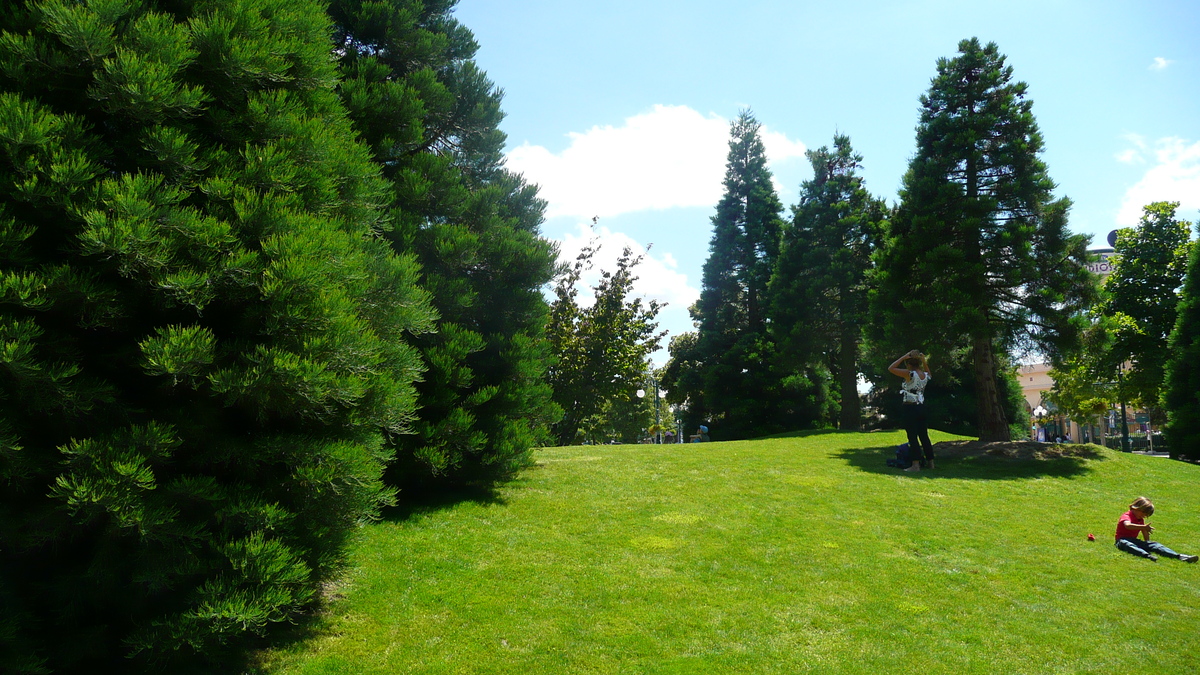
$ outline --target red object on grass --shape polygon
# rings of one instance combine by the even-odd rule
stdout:
[[[1095,537],[1094,534],[1089,533],[1086,538],[1090,541],[1095,541]]]

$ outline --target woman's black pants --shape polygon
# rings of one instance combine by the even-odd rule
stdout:
[[[916,460],[920,460],[921,466],[925,467],[929,461],[934,460],[932,445],[928,433],[928,426],[924,404],[902,404],[902,421],[906,432],[910,450],[910,456]]]

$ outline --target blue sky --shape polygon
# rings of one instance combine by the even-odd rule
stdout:
[[[601,3],[540,0],[461,0],[454,14],[481,43],[476,61],[503,91],[508,165],[539,186],[549,206],[543,234],[558,241],[569,258],[592,235],[602,239],[601,265],[613,259],[624,245],[647,251],[637,291],[669,303],[659,321],[673,335],[692,328],[686,309],[698,296],[715,204],[720,199],[729,121],[749,107],[764,127],[768,155],[784,204],[795,204],[800,183],[811,175],[803,150],[830,144],[835,131],[848,134],[864,161],[868,189],[892,203],[913,150],[920,95],[927,90],[939,57],[952,57],[961,38],[996,41],[1018,80],[1025,81],[1046,144],[1043,156],[1060,194],[1072,198],[1071,230],[1091,235],[1099,247],[1113,228],[1135,224],[1142,204],[1158,200],[1181,201],[1181,216],[1195,222],[1200,214],[1200,4],[1192,0],[891,1],[861,0],[851,3],[761,0],[725,1],[611,0]]]

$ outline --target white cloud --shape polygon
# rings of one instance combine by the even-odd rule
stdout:
[[[1173,63],[1174,61],[1166,59],[1162,57],[1155,57],[1153,63],[1149,67],[1150,70],[1163,70]]]
[[[1139,150],[1134,148],[1128,148],[1117,153],[1115,156],[1118,161],[1122,163],[1132,164],[1136,162],[1143,161]]]
[[[728,145],[729,121],[714,114],[705,116],[686,106],[655,105],[650,111],[626,119],[623,126],[596,126],[585,132],[569,134],[570,146],[557,155],[543,147],[525,144],[509,152],[506,165],[540,187],[540,196],[548,202],[547,217],[568,216],[580,217],[609,216],[644,210],[715,205],[720,198]],[[769,161],[779,163],[804,154],[805,144],[763,127],[761,134]]]
[[[1139,163],[1143,165],[1146,161],[1146,156],[1150,150],[1150,144],[1144,136],[1134,133],[1125,133],[1121,137],[1132,146],[1116,153],[1115,157],[1119,162],[1129,164]]]
[[[760,135],[763,142],[767,157],[769,162],[779,162],[798,157],[803,157],[807,149],[803,142],[789,139],[781,132],[770,131],[764,128]]]
[[[1195,211],[1200,208],[1200,141],[1192,142],[1178,138],[1163,138],[1154,143],[1152,165],[1138,182],[1127,190],[1116,218],[1118,226],[1133,226],[1139,222],[1143,206],[1158,201],[1180,201],[1179,215],[1189,220],[1194,219]]]
[[[642,255],[644,260],[633,270],[638,278],[633,287],[633,294],[667,303],[671,309],[683,308],[685,316],[686,309],[699,298],[699,289],[688,284],[687,276],[677,271],[678,263],[672,254],[666,252],[660,257],[625,233],[612,231],[602,226],[593,228],[586,223],[579,223],[576,233],[567,233],[560,243],[559,261],[567,263],[573,262],[584,247],[590,243],[599,245],[599,249],[592,259],[593,264],[590,271],[585,272],[580,282],[579,303],[589,306],[594,300],[589,288],[600,280],[600,271],[615,271],[617,260],[627,245],[635,256]]]

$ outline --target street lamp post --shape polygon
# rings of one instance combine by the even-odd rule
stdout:
[[[1044,421],[1047,411],[1043,406],[1040,405],[1032,411],[1034,415],[1037,422],[1038,426],[1043,428]],[[1034,440],[1042,440],[1035,437]]]
[[[1125,453],[1131,451],[1127,418],[1126,407],[1123,389],[1123,377],[1124,363],[1118,369],[1118,394],[1120,405],[1122,428],[1122,449]]]
[[[656,377],[651,372],[647,374],[654,389],[655,432],[655,444],[662,444],[662,439],[661,420],[659,406],[659,390]],[[636,393],[639,399],[645,396],[645,391],[639,388]]]

